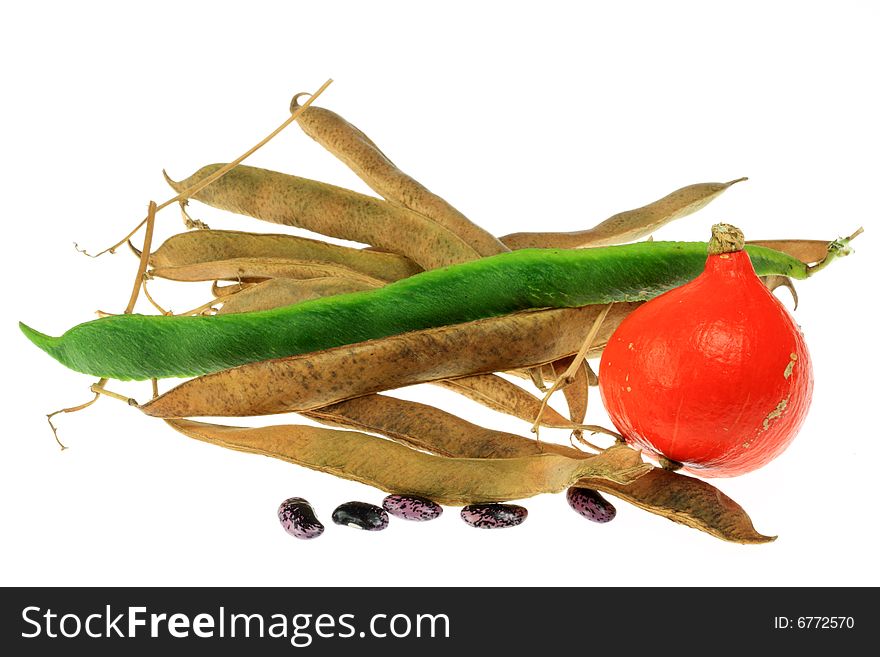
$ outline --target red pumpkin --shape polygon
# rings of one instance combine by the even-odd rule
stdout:
[[[788,446],[800,428],[809,407],[813,382],[810,358],[802,336],[790,313],[756,276],[739,230],[722,224],[715,227],[704,272],[693,281],[653,299],[632,313],[614,332],[601,358],[599,381],[601,395],[612,422],[629,443],[652,454],[683,464],[687,469],[706,477],[735,476],[757,469],[777,456]]]

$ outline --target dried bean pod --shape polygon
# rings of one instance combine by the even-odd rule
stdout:
[[[286,279],[301,280],[322,277],[333,277],[362,282],[365,288],[374,288],[383,286],[385,281],[361,273],[344,265],[306,260],[299,260],[266,257],[264,258],[236,258],[218,261],[200,262],[184,265],[156,268],[149,270],[150,277],[186,282],[221,280],[237,281],[257,279]]]
[[[422,451],[462,458],[506,458],[534,455],[543,450],[576,458],[591,458],[585,454],[569,447],[531,439],[478,426],[437,408],[381,395],[372,395],[346,401],[308,413],[308,417],[326,423],[382,434]],[[704,481],[656,467],[635,481],[622,485],[594,478],[582,478],[576,485],[611,494],[642,509],[694,528],[721,539],[742,544],[759,544],[773,541],[775,537],[763,535],[756,531],[748,515],[734,500]]]
[[[399,280],[417,273],[423,269],[406,258],[395,254],[368,251],[288,234],[263,234],[223,230],[202,230],[177,234],[168,239],[150,255],[149,265],[154,268],[165,268],[232,259],[287,259],[340,265],[369,276],[387,281]]]
[[[563,385],[561,389],[565,397],[569,410],[569,417],[574,424],[583,424],[585,420],[589,399],[589,363],[584,359],[577,369],[570,383]],[[550,364],[553,370],[553,381],[564,375],[574,360],[573,356],[557,360]]]
[[[481,255],[453,232],[423,215],[376,198],[329,184],[245,165],[239,165],[192,197],[213,207],[279,224],[298,227],[332,237],[373,245],[408,258],[426,269],[477,259]],[[214,164],[202,168],[192,176],[180,182],[166,179],[175,191],[181,192],[198,184],[226,165]]]
[[[441,506],[435,502],[426,498],[408,495],[392,494],[385,497],[382,504],[383,508],[390,514],[396,517],[408,520],[421,521],[426,521],[436,519],[441,515],[443,511]]]
[[[828,251],[828,247],[832,240],[806,240],[794,239],[784,240],[747,240],[745,244],[761,246],[772,249],[791,256],[800,260],[806,264],[810,264],[819,262],[825,258]]]
[[[517,417],[531,423],[543,412],[542,426],[564,428],[574,428],[572,423],[550,406],[542,404],[542,400],[536,397],[521,387],[493,374],[481,374],[433,382],[438,386],[451,390],[496,411]]]
[[[376,487],[389,493],[398,492],[419,496],[447,505],[461,505],[525,498],[542,493],[562,492],[585,477],[594,477],[627,483],[651,471],[651,466],[642,462],[639,453],[625,446],[614,446],[595,456],[580,453],[574,458],[551,453],[542,453],[516,458],[450,458],[424,453],[376,436],[354,431],[341,431],[302,425],[274,425],[257,428],[233,427],[183,420],[168,420],[169,425],[192,438],[230,449],[273,457]]]
[[[512,527],[521,524],[526,518],[528,514],[527,509],[521,506],[510,504],[492,503],[488,504],[476,504],[463,507],[461,511],[461,518],[472,527],[490,529]]]
[[[572,487],[567,490],[566,498],[569,504],[577,513],[591,521],[599,523],[607,523],[614,519],[616,515],[616,510],[614,506],[604,498],[601,494],[594,490],[585,488]]]
[[[295,497],[285,500],[278,509],[278,516],[282,526],[288,534],[300,539],[311,539],[320,536],[324,531],[324,527],[317,518],[311,505],[304,498]]]
[[[459,236],[482,256],[494,255],[508,250],[498,239],[472,222],[450,204],[401,170],[359,129],[334,112],[314,105],[299,114],[298,123],[303,131],[341,160],[372,189],[393,204],[407,208],[431,219]],[[291,102],[291,112],[299,109],[298,98],[303,94],[298,94]]]
[[[510,234],[499,239],[511,249],[536,248],[577,248],[596,247],[623,243],[646,237],[670,221],[689,215],[701,209],[731,186],[747,178],[741,178],[723,183],[699,183],[681,188],[645,206],[616,214],[590,229],[571,232],[527,232]]]
[[[348,293],[374,287],[365,282],[339,277],[321,277],[299,280],[278,278],[267,280],[241,292],[222,299],[223,306],[218,313],[219,315],[266,310],[312,299]]]
[[[332,518],[333,522],[337,524],[370,531],[379,531],[384,529],[388,526],[389,518],[385,510],[380,507],[365,502],[351,501],[340,505],[333,511]]]
[[[311,410],[358,396],[441,379],[531,366],[559,358],[577,351],[583,339],[582,330],[600,311],[596,305],[576,309],[532,311],[466,324],[414,332],[288,359],[280,359],[251,364],[188,381],[140,407],[147,414],[160,417],[247,416]],[[597,356],[617,326],[637,304],[615,304],[602,326],[602,333],[594,345]]]

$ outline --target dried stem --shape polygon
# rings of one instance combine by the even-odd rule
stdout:
[[[583,362],[613,304],[611,303],[606,306],[594,321],[580,349],[562,376],[557,377],[553,383],[544,395],[538,415],[534,422],[531,431],[537,435],[539,426],[545,409],[552,394],[565,385],[569,385],[573,380],[576,372]]]
[[[187,316],[199,314],[208,309],[213,307],[214,304],[220,303],[224,302],[222,298],[215,298],[210,301],[195,308],[181,313],[173,313],[174,316]]]
[[[212,174],[193,186],[181,192],[175,196],[158,205],[156,211],[162,210],[172,204],[190,198],[209,185],[224,175],[266,144],[284,129],[296,120],[305,109],[321,95],[333,81],[329,79],[280,125],[263,139],[236,159],[222,167]],[[98,257],[106,253],[114,253],[117,248],[126,242],[142,227],[147,223],[148,218],[145,218],[123,238],[115,244],[92,256],[84,250],[80,251],[91,257]]]
[[[614,437],[616,442],[625,442],[624,437],[620,434],[614,431],[598,425],[580,425],[580,429],[588,431],[592,434],[602,434]]]
[[[104,395],[125,402],[130,406],[139,406],[139,403],[134,399],[124,395],[109,390],[103,387],[106,382],[106,379],[103,379],[90,387],[90,390],[98,395]]]
[[[133,311],[143,282],[152,240],[156,209],[156,203],[150,200],[146,222],[147,226],[141,258],[132,292],[127,306],[124,313],[129,314]],[[104,391],[104,386],[107,382],[107,378],[102,378],[89,388],[95,395],[93,399],[82,404],[53,412],[47,415],[47,419],[56,441],[63,451],[66,447],[58,437],[57,428],[52,421],[52,417],[60,413],[70,413],[80,411],[89,407],[97,401],[102,393],[117,397],[116,393],[111,393]],[[108,316],[109,314],[102,311],[98,311],[99,316]]]
[[[200,220],[193,219],[186,210],[188,202],[187,200],[182,200],[178,202],[185,227],[190,230],[196,229],[197,230],[205,230],[210,229],[210,226],[204,222]]]
[[[123,314],[131,314],[134,308],[141,289],[149,259],[154,228],[157,206],[154,201],[149,201],[148,212],[146,223],[146,229],[143,247],[141,251],[139,264],[130,298],[125,310]]]
[[[56,415],[63,413],[71,413],[79,411],[89,407],[97,401],[100,395],[96,392],[94,398],[84,403],[79,405],[58,410],[51,413],[47,414],[47,420],[52,431],[56,442],[60,447],[62,451],[68,448],[59,440],[57,428],[52,421],[52,418]],[[93,385],[102,386],[107,382],[107,378],[103,378]]]
[[[166,310],[162,307],[153,299],[148,290],[147,285],[147,280],[145,277],[142,281],[142,288],[145,296],[152,305],[163,315],[173,315],[172,311]]]
[[[574,443],[579,443],[599,453],[603,452],[603,449],[587,440],[583,436],[582,432],[578,431],[572,431],[569,437],[570,444],[577,449],[581,449]]]

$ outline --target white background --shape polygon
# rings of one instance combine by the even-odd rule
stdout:
[[[20,2],[3,9],[0,45],[4,71],[2,120],[3,250],[3,449],[0,453],[2,524],[0,579],[3,584],[230,585],[619,585],[642,584],[739,585],[876,585],[876,344],[875,301],[878,158],[878,12],[871,2],[469,3],[150,2],[137,8],[117,3]],[[751,177],[699,213],[660,230],[656,239],[704,240],[713,221],[737,223],[749,238],[833,238],[865,225],[854,255],[798,286],[802,303],[796,314],[812,351],[816,383],[812,409],[800,436],[783,456],[757,473],[715,482],[750,512],[758,530],[780,538],[764,547],[731,545],[619,502],[617,520],[602,527],[578,518],[559,495],[527,499],[530,518],[516,530],[478,531],[465,526],[453,508],[433,524],[396,522],[382,533],[361,533],[330,523],[331,509],[349,499],[380,502],[380,491],[280,462],[197,443],[111,399],[57,421],[69,450],[60,453],[45,422],[46,412],[88,399],[89,378],[65,369],[29,345],[15,326],[19,319],[54,335],[93,317],[94,310],[121,311],[137,262],[127,252],[92,260],[74,252],[73,241],[96,251],[119,238],[142,217],[148,200],[169,197],[160,170],[182,178],[203,164],[235,158],[284,119],[291,94],[315,89],[330,76],[336,80],[320,101],[365,130],[394,161],[492,232],[580,229],[690,183]],[[248,162],[368,191],[352,173],[293,126]],[[328,529],[318,541],[302,542],[285,535],[274,516],[279,501],[296,494],[312,501]],[[528,434],[526,425],[429,386],[399,394],[437,404],[490,426]],[[209,299],[207,284],[155,284],[155,295],[178,312]],[[193,212],[214,227],[274,231],[279,228],[193,206]],[[175,209],[160,214],[156,243],[182,228]],[[595,394],[587,420],[608,424]],[[148,384],[116,388],[145,399]]]

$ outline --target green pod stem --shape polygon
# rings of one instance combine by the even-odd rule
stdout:
[[[526,249],[428,271],[377,289],[317,299],[271,310],[212,317],[188,317],[121,315],[102,318],[75,326],[59,337],[50,337],[21,324],[21,329],[31,341],[70,369],[99,377],[123,380],[198,376],[252,362],[291,356],[408,332],[488,318],[530,309],[575,307],[612,302],[647,300],[696,278],[704,268],[707,247],[705,242],[653,242],[580,250]],[[763,247],[746,247],[757,274],[807,278],[811,269],[795,258]]]

